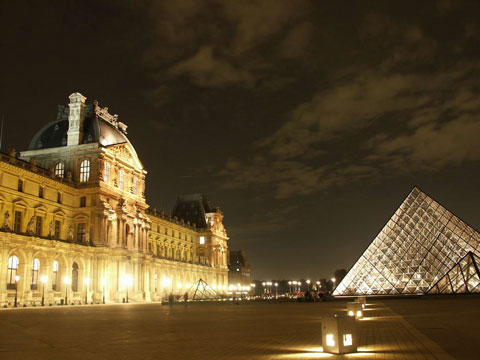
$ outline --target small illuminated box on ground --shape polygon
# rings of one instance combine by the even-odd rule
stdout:
[[[347,312],[348,316],[355,317],[355,319],[359,319],[363,318],[363,308],[361,303],[355,302],[350,302],[352,303],[347,303]]]
[[[356,298],[355,302],[362,304],[362,308],[365,308],[367,302],[366,301],[366,297],[359,297],[357,298]]]
[[[357,338],[355,321],[354,317],[334,315],[336,316],[326,317],[322,318],[322,344],[324,352],[336,354],[342,354],[356,352],[357,350]]]

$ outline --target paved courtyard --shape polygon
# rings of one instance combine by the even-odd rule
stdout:
[[[0,360],[19,359],[225,359],[306,359],[325,358],[408,359],[477,359],[480,340],[480,296],[457,296],[414,299],[371,301],[366,312],[366,319],[358,322],[360,353],[343,356],[330,355],[321,352],[320,317],[344,311],[346,302],[306,303],[243,303],[238,306],[234,303],[178,305],[172,307],[152,304],[93,305],[88,306],[9,309],[0,311]]]

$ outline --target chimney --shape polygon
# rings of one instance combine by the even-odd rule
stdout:
[[[86,97],[77,92],[78,93],[72,93],[69,97],[70,101],[69,106],[69,126],[67,134],[67,146],[78,145],[82,143],[83,137],[83,131],[84,113],[85,103]]]

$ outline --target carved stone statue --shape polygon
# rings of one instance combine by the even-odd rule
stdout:
[[[69,241],[73,241],[73,225],[70,225],[69,228],[68,235],[68,239]]]
[[[10,216],[9,211],[7,210],[4,215],[4,220],[2,228],[4,230],[10,230],[9,224],[9,220]]]
[[[27,225],[27,234],[32,235],[34,234],[34,216],[32,216]]]

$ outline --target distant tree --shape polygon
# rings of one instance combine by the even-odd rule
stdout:
[[[337,286],[343,279],[346,275],[347,274],[347,270],[345,269],[339,269],[334,272],[334,277],[336,281],[335,282]]]

